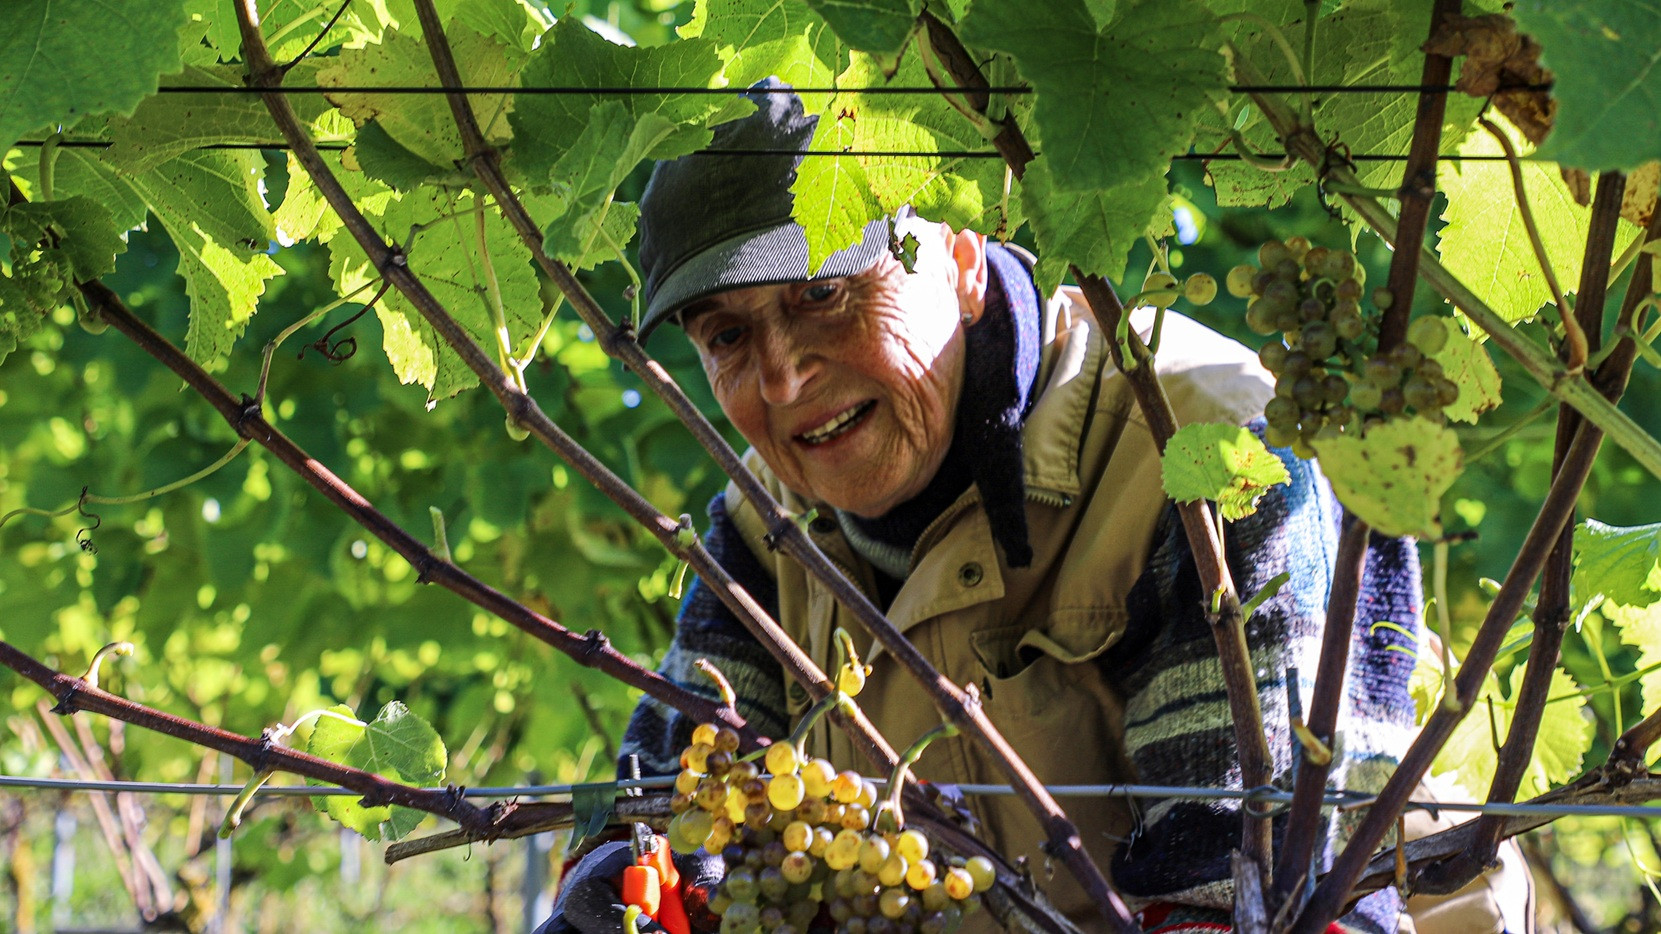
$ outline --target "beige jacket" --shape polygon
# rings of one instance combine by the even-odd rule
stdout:
[[[1101,331],[1078,293],[1064,289],[1046,307],[1038,396],[1023,432],[1028,526],[1034,557],[1030,567],[1014,569],[1004,564],[973,486],[925,530],[912,554],[912,569],[887,616],[954,684],[977,688],[990,718],[1045,785],[1100,784],[1137,780],[1123,756],[1123,698],[1091,662],[1119,638],[1127,621],[1125,599],[1143,567],[1157,524],[1166,508],[1156,447],[1123,375],[1114,369]],[[729,514],[756,556],[778,583],[780,625],[827,671],[837,663],[833,629],[846,628],[876,670],[858,701],[879,730],[901,748],[940,723],[930,700],[799,565],[765,547],[766,522],[732,485],[725,494]],[[1248,349],[1182,316],[1168,314],[1157,367],[1181,425],[1205,421],[1243,424],[1260,413],[1273,392],[1273,381]],[[1024,856],[1055,905],[1093,929],[1094,910],[1069,873],[1058,865],[1050,876],[1037,822],[1015,796],[970,795],[967,800],[991,842],[1009,857]],[[1063,802],[1095,860],[1104,867],[1133,824],[1124,799],[1077,798]],[[968,739],[934,742],[916,767],[917,774],[939,783],[1006,783],[997,766]],[[834,522],[812,523],[815,543],[870,595],[876,593],[872,568],[854,553]],[[843,733],[827,726],[813,731],[808,750],[847,769],[866,765]],[[784,507],[800,514],[825,505],[805,501],[786,490],[752,451],[746,461]],[[804,691],[792,684],[791,715],[800,716],[809,704]],[[1139,331],[1152,324],[1138,316]]]

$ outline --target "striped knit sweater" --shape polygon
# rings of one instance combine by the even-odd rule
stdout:
[[[1195,563],[1173,506],[1163,519],[1144,569],[1128,597],[1129,623],[1121,640],[1099,660],[1127,697],[1125,749],[1142,783],[1239,789],[1240,781],[1228,711]],[[1271,489],[1254,515],[1228,525],[1225,536],[1228,563],[1241,593],[1249,596],[1282,571],[1291,575],[1288,584],[1253,616],[1247,632],[1279,786],[1290,787],[1294,759],[1286,674],[1297,672],[1299,696],[1310,697],[1341,513],[1317,467],[1278,449],[1291,474],[1290,484]],[[1352,638],[1350,667],[1331,781],[1333,786],[1371,792],[1382,786],[1412,734],[1413,703],[1406,690],[1414,656],[1391,647],[1412,648],[1418,631],[1421,587],[1416,549],[1410,541],[1375,539],[1369,554]],[[1111,870],[1116,885],[1128,895],[1160,906],[1161,927],[1185,921],[1227,922],[1229,855],[1239,842],[1238,803],[1167,800],[1144,806],[1139,832],[1120,849]],[[785,682],[780,668],[707,587],[695,580],[680,609],[677,632],[659,671],[680,685],[709,695],[710,686],[693,663],[709,657],[736,688],[739,712],[761,733],[778,737],[789,732]],[[648,697],[639,704],[624,735],[623,755],[636,755],[646,774],[672,774],[695,723]],[[710,503],[707,549],[771,613],[777,613],[777,587],[742,540],[719,495]],[[883,547],[910,541],[935,514],[924,509],[902,528],[841,518],[853,545],[881,568]],[[1401,902],[1390,889],[1366,898],[1344,923],[1352,931],[1395,931]],[[1018,286],[1004,308],[1018,333],[1036,328],[1037,307]],[[919,497],[950,504],[971,471],[942,471],[952,491],[928,490]],[[1334,821],[1318,858],[1324,863],[1350,828]],[[889,580],[879,589],[890,600],[903,581]],[[1004,356],[1018,355],[1006,329]],[[948,458],[974,456],[955,445]],[[985,470],[976,470],[977,480],[986,489]],[[993,266],[1007,280],[1007,263]]]

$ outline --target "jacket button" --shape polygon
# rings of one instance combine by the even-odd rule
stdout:
[[[970,562],[962,566],[958,573],[958,579],[960,584],[965,587],[975,587],[984,579],[984,573],[980,563]]]

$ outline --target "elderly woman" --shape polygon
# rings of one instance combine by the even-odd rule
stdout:
[[[868,225],[863,240],[810,271],[804,230],[792,220],[791,182],[817,122],[788,90],[774,83],[752,91],[755,114],[717,128],[711,151],[658,165],[642,201],[641,255],[649,304],[642,335],[671,320],[693,341],[721,409],[752,447],[746,461],[789,510],[810,513],[809,533],[948,679],[977,688],[990,718],[1046,784],[1148,783],[1239,788],[1230,721],[1193,558],[1161,485],[1157,451],[1089,309],[1076,294],[1040,295],[1023,252],[908,215]],[[1281,451],[1293,478],[1224,535],[1235,580],[1249,594],[1284,570],[1292,582],[1255,615],[1248,632],[1279,777],[1291,766],[1287,678],[1312,674],[1341,512],[1313,466]],[[1241,826],[1235,803],[1166,801],[1139,808],[1123,798],[1071,798],[1068,808],[1091,852],[1139,907],[1150,930],[1226,930],[1229,865]],[[940,722],[925,692],[886,659],[818,582],[768,547],[758,511],[731,486],[710,504],[709,550],[824,668],[835,667],[834,628],[847,628],[876,668],[860,701],[875,726],[902,746]],[[1334,782],[1345,788],[1376,788],[1411,735],[1410,653],[1391,651],[1419,627],[1420,573],[1411,543],[1378,540],[1368,560]],[[706,587],[693,584],[662,672],[687,686],[706,686],[693,662],[710,658],[735,686],[740,712],[764,735],[785,736],[809,701]],[[1181,421],[1245,424],[1260,416],[1273,384],[1249,350],[1184,318],[1168,316],[1157,366]],[[1047,874],[1038,825],[1015,797],[969,795],[968,803],[990,843],[1010,857],[1024,856],[1055,903],[1086,926],[1101,923],[1068,873]],[[649,698],[636,709],[623,744],[647,773],[673,773],[694,724]],[[936,783],[1002,782],[1001,772],[973,742],[957,739],[932,744],[917,771]],[[1345,923],[1355,930],[1397,931],[1401,901],[1389,890],[1365,899]],[[844,734],[822,725],[809,735],[808,750],[846,769],[865,766]],[[909,272],[890,241],[910,235],[919,243]]]

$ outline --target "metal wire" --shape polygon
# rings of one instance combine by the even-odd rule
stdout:
[[[776,156],[892,158],[1002,159],[1002,153],[989,150],[892,151],[880,150],[841,150],[803,151],[787,149],[745,149],[711,150],[696,150],[692,155],[715,155],[753,157]],[[285,143],[250,142],[246,143],[218,143],[195,146],[191,150],[267,150],[282,151],[292,149]],[[1173,161],[1238,161],[1243,157],[1236,153],[1182,153],[1171,157]],[[1404,154],[1372,154],[1361,153],[1347,155],[1354,162],[1404,162],[1408,157]],[[107,149],[115,144],[110,140],[63,140],[57,144],[60,148]],[[1439,162],[1474,162],[1507,161],[1504,155],[1456,155],[1440,155]],[[322,151],[343,151],[351,147],[346,143],[316,143],[316,148]],[[40,140],[22,140],[11,144],[18,147],[39,147],[46,143]],[[1260,154],[1270,159],[1283,158],[1288,154]]]
[[[1250,789],[1229,789],[1134,784],[1046,786],[1055,797],[1110,797],[1193,800],[1237,800],[1260,804],[1282,804],[1292,801],[1291,792],[1269,787]],[[1621,817],[1661,820],[1661,805],[1485,803],[1409,801],[1408,808],[1512,816],[1538,816]],[[66,779],[0,776],[0,787],[65,792],[111,792],[221,796],[233,796],[243,791],[243,785],[120,781],[86,781]],[[617,789],[671,787],[675,777],[664,776],[602,783],[460,788],[461,796],[476,798],[500,798],[568,795],[576,791],[614,785]],[[267,785],[259,789],[257,795],[284,796],[362,796],[359,792],[333,786]],[[1324,796],[1324,804],[1348,808],[1364,807],[1372,798],[1372,794],[1337,790]],[[951,786],[966,795],[1005,796],[1016,794],[1011,786],[995,784],[964,784]]]
[[[1023,95],[1035,93],[1027,86],[880,86],[771,88],[731,87],[625,86],[475,86],[369,85],[256,87],[236,85],[181,85],[158,88],[158,93],[289,94],[338,93],[415,94],[496,94],[634,96],[650,95],[729,96],[756,94],[824,94],[929,95],[944,93],[973,93]],[[1458,90],[1452,85],[1371,84],[1337,85],[1260,84],[1227,86],[1230,93],[1444,93]],[[1497,88],[1495,94],[1510,91],[1550,91],[1553,86],[1550,82]]]

